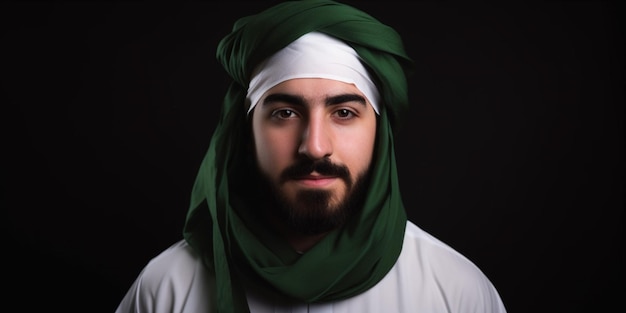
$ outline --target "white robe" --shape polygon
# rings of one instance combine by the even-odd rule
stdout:
[[[506,311],[497,291],[485,275],[468,259],[450,247],[408,221],[402,251],[396,263],[390,271],[377,285],[358,295],[348,299],[328,303],[314,304],[286,304],[264,299],[250,292],[246,295],[251,313],[279,312],[352,313],[410,312],[415,313],[426,313],[449,312],[504,313]],[[213,293],[211,281],[213,277],[203,266],[201,261],[185,241],[181,240],[150,261],[140,274],[118,306],[116,313],[134,312],[139,313],[201,313],[210,311]]]

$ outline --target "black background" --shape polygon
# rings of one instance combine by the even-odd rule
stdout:
[[[397,29],[404,38],[408,53],[416,62],[416,74],[409,80],[413,107],[409,123],[397,137],[397,150],[402,191],[410,219],[473,260],[495,284],[510,312],[623,311],[624,279],[623,217],[624,165],[624,40],[618,17],[623,17],[622,7],[612,2],[534,2],[509,5],[443,2],[350,2]],[[192,183],[214,127],[228,79],[214,57],[217,44],[238,17],[253,13],[277,1],[227,2],[196,2],[162,5],[133,2],[3,2],[1,6],[2,30],[2,124],[3,128],[2,215],[4,305],[17,304],[20,311],[112,312],[147,260],[180,239]]]

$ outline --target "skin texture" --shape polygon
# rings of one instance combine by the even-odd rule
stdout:
[[[295,215],[297,220],[320,220],[323,225],[306,230],[307,223],[295,223],[288,227],[284,219],[274,219],[274,224],[280,228],[297,250],[305,251],[328,232],[342,223],[355,201],[355,197],[363,198],[360,190],[372,161],[376,130],[376,114],[367,99],[354,85],[334,80],[317,78],[301,78],[284,81],[270,89],[263,95],[253,111],[252,122],[253,137],[258,168],[289,215]]]

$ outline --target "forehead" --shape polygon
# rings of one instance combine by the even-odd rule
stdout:
[[[261,101],[268,95],[276,93],[283,93],[293,95],[312,100],[324,98],[341,94],[355,94],[364,97],[369,105],[369,102],[363,93],[353,84],[335,80],[323,78],[298,78],[284,81],[274,86],[266,91],[261,98]]]

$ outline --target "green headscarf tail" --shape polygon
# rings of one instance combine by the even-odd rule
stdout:
[[[406,55],[399,35],[391,28],[355,8],[329,0],[300,0],[281,3],[258,14],[239,19],[230,34],[221,41],[217,50],[217,58],[234,80],[225,96],[221,117],[214,133],[207,153],[201,164],[192,192],[190,207],[183,233],[186,240],[201,257],[206,266],[215,273],[215,290],[214,309],[218,312],[248,312],[244,287],[262,290],[271,296],[309,303],[345,299],[365,291],[380,281],[394,265],[401,250],[406,221],[406,215],[399,190],[393,143],[393,132],[397,127],[401,117],[406,117],[409,106],[406,78],[412,68],[412,62]],[[381,110],[377,125],[377,141],[374,153],[371,182],[365,204],[358,216],[342,229],[332,232],[304,255],[298,256],[284,240],[278,239],[264,227],[248,222],[252,213],[260,209],[254,207],[255,187],[239,188],[242,181],[249,177],[247,161],[249,135],[247,126],[245,97],[251,73],[255,65],[302,35],[312,31],[323,32],[344,40],[355,49],[368,68],[381,93]]]

